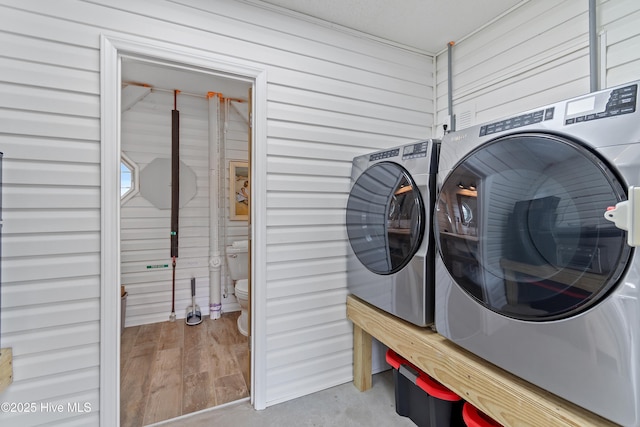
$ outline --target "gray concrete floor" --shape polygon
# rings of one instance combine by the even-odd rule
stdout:
[[[395,397],[392,370],[373,375],[373,386],[369,391],[359,392],[351,382],[257,411],[246,401],[212,409],[160,423],[153,426],[172,427],[198,427],[202,426],[231,427],[258,426],[263,427],[314,426],[318,427],[333,426],[347,427],[372,426],[416,426],[409,418],[398,416],[395,410]]]

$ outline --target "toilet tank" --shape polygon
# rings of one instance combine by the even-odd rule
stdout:
[[[226,259],[230,277],[234,281],[248,278],[248,240],[233,242],[232,245],[226,247]]]

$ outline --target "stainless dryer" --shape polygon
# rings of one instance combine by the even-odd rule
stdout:
[[[635,82],[561,102],[446,135],[442,142],[438,183],[440,190],[436,206],[434,227],[439,254],[437,258],[436,327],[440,334],[492,363],[605,418],[625,426],[640,426],[640,255],[626,243],[628,234],[603,217],[607,208],[627,199],[627,187],[640,184],[640,112],[637,108],[639,82]]]
[[[346,224],[349,242],[348,263],[348,289],[351,293],[384,310],[419,326],[426,326],[433,323],[434,279],[434,268],[435,252],[431,222],[435,193],[439,145],[438,140],[425,140],[353,158],[352,166],[351,187],[346,210]]]

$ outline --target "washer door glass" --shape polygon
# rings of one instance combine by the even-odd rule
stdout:
[[[365,267],[376,274],[385,275],[394,273],[402,269],[412,258],[420,246],[424,233],[425,213],[423,201],[418,188],[407,171],[399,164],[388,162],[381,162],[370,167],[359,176],[353,186],[347,202],[346,226],[350,244],[356,256]]]
[[[479,147],[455,166],[443,182],[436,207],[435,230],[440,255],[450,275],[462,289],[484,306],[502,315],[525,320],[552,320],[572,316],[592,306],[605,297],[621,276],[631,255],[631,249],[626,243],[626,233],[604,218],[606,208],[626,199],[625,191],[613,172],[592,152],[570,140],[543,134],[520,134],[500,138]]]

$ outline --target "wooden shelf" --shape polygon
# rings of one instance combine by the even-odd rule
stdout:
[[[374,337],[488,415],[506,427],[545,426],[604,427],[617,425],[539,388],[489,363],[456,345],[430,329],[418,327],[378,309],[350,294],[347,299],[347,316],[354,324],[354,385],[363,392],[371,387],[371,338]]]
[[[0,394],[11,384],[13,380],[12,357],[12,348],[2,348],[0,351]]]

